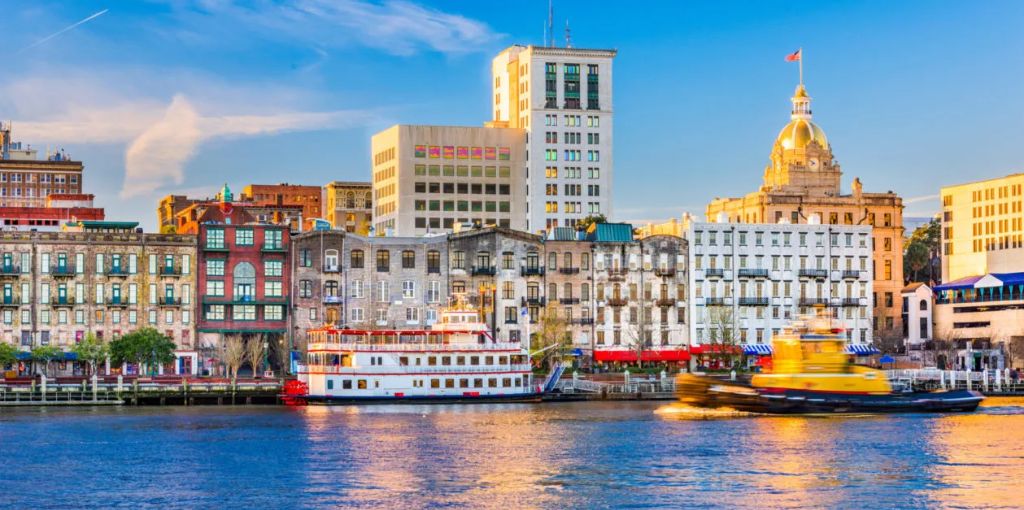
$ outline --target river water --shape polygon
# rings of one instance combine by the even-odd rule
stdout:
[[[311,407],[199,407],[0,409],[0,508],[232,508],[259,509],[341,507],[408,509],[428,507],[463,508],[673,508],[718,507],[811,508],[1024,507],[1024,400],[1003,400],[966,415],[924,415],[826,418],[774,417],[695,419],[694,413],[655,413],[664,404],[652,402],[418,406]]]

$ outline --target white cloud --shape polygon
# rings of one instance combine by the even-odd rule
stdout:
[[[300,0],[280,3],[266,0],[246,3],[227,0],[196,0],[172,3],[182,23],[180,35],[183,40],[194,42],[205,40],[202,33],[217,34],[217,39],[205,39],[211,42],[223,41],[223,30],[209,31],[203,27],[231,26],[233,30],[246,31],[265,37],[306,45],[333,47],[359,45],[398,55],[409,55],[425,50],[447,53],[464,53],[485,50],[485,45],[501,37],[483,22],[403,0],[387,0],[380,2],[361,0]]]
[[[904,205],[937,200],[938,200],[939,196],[938,194],[930,194],[932,195],[927,195],[907,198],[903,200]]]

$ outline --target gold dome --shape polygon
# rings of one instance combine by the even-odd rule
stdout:
[[[823,149],[829,149],[827,138],[823,130],[810,120],[801,118],[797,118],[788,123],[780,132],[777,138],[777,142],[786,150],[801,148],[805,148],[811,141],[816,141]]]

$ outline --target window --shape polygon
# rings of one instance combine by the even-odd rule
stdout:
[[[211,228],[207,230],[206,244],[206,248],[213,249],[223,249],[225,246],[224,239],[224,230],[220,228]],[[96,271],[100,271],[99,267]]]
[[[207,285],[206,292],[207,296],[216,297],[224,297],[224,281],[218,280],[207,280]],[[102,292],[102,289],[97,287],[98,295]]]
[[[233,320],[246,321],[252,321],[256,320],[256,305],[233,305],[233,312],[232,316]]]
[[[269,305],[264,307],[264,316],[265,320],[272,320],[279,321],[284,319],[284,307],[280,305]]]
[[[403,298],[414,298],[416,293],[416,286],[415,281],[411,280],[406,280],[402,282],[402,288]]]
[[[252,246],[254,242],[254,238],[253,229],[249,228],[238,228],[235,232],[235,244],[238,246]]]
[[[415,252],[411,250],[404,250],[402,253],[402,269],[415,269]]]
[[[359,269],[364,267],[364,254],[363,250],[357,250],[359,249],[350,251],[350,268]]]
[[[225,305],[208,305],[206,309],[206,320],[224,320],[225,316]],[[156,310],[150,310],[150,323],[156,323]]]
[[[431,250],[427,252],[427,273],[440,273],[440,252],[436,250]]]
[[[265,287],[264,292],[265,297],[282,297],[282,282],[278,281],[265,281],[264,283]]]
[[[264,249],[273,250],[281,250],[283,247],[283,230],[265,230],[264,234],[265,238],[264,243]]]
[[[206,264],[206,276],[224,276],[225,272],[225,260],[208,260]]]
[[[390,252],[387,250],[377,250],[376,255],[376,270],[379,272],[388,272],[390,263]]]
[[[461,251],[456,251],[452,253],[452,269],[465,269],[465,252]]]
[[[264,272],[265,276],[272,277],[281,277],[283,273],[283,262],[279,260],[268,260],[264,262]]]
[[[299,285],[299,298],[308,298],[312,297],[312,280],[300,280]]]

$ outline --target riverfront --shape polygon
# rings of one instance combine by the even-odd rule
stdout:
[[[6,409],[0,412],[0,452],[9,462],[0,486],[5,508],[188,508],[205,507],[308,508],[328,506],[375,508],[418,508],[437,505],[459,508],[706,507],[1012,507],[1020,503],[1016,490],[1024,463],[1024,400],[994,398],[974,414],[812,418],[782,417],[694,420],[691,415],[658,414],[659,402],[607,402],[507,405],[297,407],[123,407]]]

